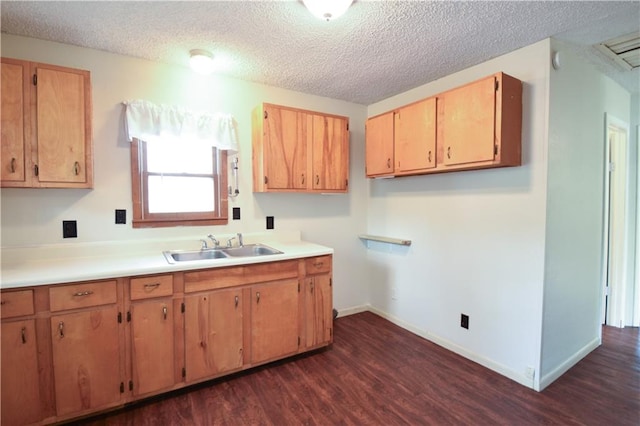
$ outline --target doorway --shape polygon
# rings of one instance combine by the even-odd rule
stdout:
[[[627,123],[606,113],[605,123],[606,141],[605,170],[604,225],[604,248],[603,279],[604,285],[602,323],[617,327],[632,325],[634,306],[634,281],[630,267],[635,238],[631,236],[630,227],[631,216],[630,211],[631,204],[630,200],[629,127]]]

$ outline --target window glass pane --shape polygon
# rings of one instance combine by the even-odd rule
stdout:
[[[213,174],[213,164],[212,160],[213,148],[209,146],[202,146],[191,144],[180,144],[146,143],[147,153],[147,170],[151,172],[203,174]]]
[[[185,177],[149,176],[148,189],[148,193],[149,213],[172,213],[195,212],[210,212],[214,211],[214,199],[215,195],[213,178]]]

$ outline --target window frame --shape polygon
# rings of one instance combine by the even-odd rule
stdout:
[[[134,137],[131,144],[132,205],[133,209],[132,228],[191,226],[228,225],[227,167],[227,152],[213,147],[212,162],[214,166],[213,178],[214,182],[214,191],[217,191],[218,197],[214,197],[215,207],[215,212],[148,213],[148,179],[149,173],[146,166],[146,155],[147,143]],[[202,176],[200,173],[193,176]],[[178,176],[185,174],[174,174]]]

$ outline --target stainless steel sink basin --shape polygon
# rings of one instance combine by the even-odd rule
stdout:
[[[177,262],[194,261],[205,260],[220,259],[229,258],[222,250],[216,249],[214,250],[206,250],[184,251],[167,251],[163,252],[163,254],[169,263],[172,264]]]
[[[226,248],[220,249],[229,256],[234,257],[251,257],[267,255],[279,254],[284,253],[280,251],[265,245],[259,244],[248,244],[240,247]]]
[[[239,247],[193,250],[186,250],[164,251],[163,254],[168,262],[172,264],[183,262],[219,259],[242,257],[251,257],[278,254],[284,253],[283,252],[262,244],[249,244]]]

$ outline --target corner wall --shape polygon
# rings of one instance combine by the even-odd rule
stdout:
[[[523,165],[519,167],[450,173],[390,179],[368,180],[368,233],[413,240],[409,248],[381,244],[371,245],[368,253],[370,271],[368,278],[373,310],[417,333],[529,387],[537,387],[541,336],[545,236],[548,79],[550,40],[545,40],[369,106],[367,115],[372,116],[502,71],[523,81]],[[469,330],[460,327],[461,312],[470,316]]]
[[[542,388],[549,384],[601,343],[601,331],[602,275],[605,163],[605,112],[629,122],[630,95],[618,85],[555,41],[552,47],[561,54],[561,69],[551,71],[550,82],[548,186],[547,190],[544,303],[541,368]]]

